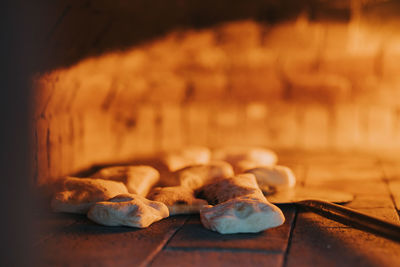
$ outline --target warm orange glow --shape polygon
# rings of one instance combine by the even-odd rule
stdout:
[[[38,78],[36,100],[37,152],[42,176],[58,176],[97,162],[124,160],[129,157],[149,154],[164,150],[175,149],[188,144],[215,147],[225,145],[261,145],[277,148],[325,149],[358,149],[367,150],[400,148],[400,75],[400,34],[379,32],[360,23],[340,24],[310,22],[301,16],[297,21],[271,26],[249,21],[233,22],[209,29],[174,32],[145,44],[126,50],[86,59],[71,67],[53,71]]]

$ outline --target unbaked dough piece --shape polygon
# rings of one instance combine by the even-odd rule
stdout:
[[[200,193],[207,201],[216,206],[208,206],[200,210],[200,216],[202,224],[207,228],[218,232],[222,234],[243,233],[253,233],[262,231],[271,228],[276,227],[284,223],[285,219],[283,213],[279,208],[267,201],[258,186],[254,174],[241,174],[231,178],[223,179],[211,184],[207,185],[200,189]]]
[[[170,171],[175,171],[180,169],[191,165],[206,164],[210,161],[211,153],[209,149],[205,147],[188,147],[176,152],[169,153],[162,159],[167,166]]]
[[[129,193],[138,194],[142,196],[146,196],[150,190],[160,179],[160,175],[158,171],[154,168],[150,166],[142,165],[138,165],[136,166],[116,166],[104,168],[93,174],[91,177],[117,181],[123,182],[126,186]]]
[[[274,166],[277,161],[277,157],[276,153],[271,150],[262,148],[252,147],[228,147],[224,148],[215,150],[212,154],[212,159],[225,161],[231,164],[237,174],[241,173],[248,169],[251,169],[257,167],[270,166]]]
[[[224,234],[245,233],[256,233],[264,230],[282,225],[284,221],[284,217],[280,209],[276,206],[270,203],[247,197],[239,197],[227,201],[215,206],[208,206],[200,210],[201,221],[205,228]]]
[[[137,194],[121,194],[107,201],[99,202],[92,206],[87,215],[89,219],[99,224],[109,226],[125,226],[143,228],[150,226],[153,223],[169,216],[168,209],[164,203],[149,200]]]
[[[234,176],[234,172],[232,167],[229,163],[222,161],[215,161],[207,164],[203,165],[190,166],[177,171],[175,174],[180,182],[180,185],[189,188],[193,190],[197,190],[204,185],[214,181],[218,179],[232,177]]]
[[[97,202],[106,200],[120,194],[128,193],[126,186],[120,182],[98,179],[86,178],[66,177],[63,184],[63,190],[55,194],[52,199],[51,204],[53,211],[58,212],[66,212],[71,213],[86,214],[90,207]]]
[[[259,188],[256,180],[254,174],[240,174],[233,177],[218,180],[213,183],[208,184],[198,190],[197,192],[197,196],[207,200],[209,204],[214,205],[220,204],[229,200],[232,199],[243,196],[250,196],[253,198],[265,201],[265,198],[262,192]]]
[[[159,187],[155,188],[149,193],[148,198],[152,200],[164,203],[168,207],[170,215],[186,214],[199,213],[200,209],[208,205],[208,204],[205,200],[196,198],[194,195],[194,191],[186,187],[180,186],[176,186],[172,187]]]
[[[150,199],[162,202],[167,205],[171,215],[184,214],[199,213],[200,209],[208,204],[205,200],[196,198],[194,191],[204,185],[217,179],[229,177],[233,176],[233,169],[228,163],[219,161],[221,162],[214,162],[202,165],[189,166],[172,173],[176,180],[179,180],[180,186],[162,187],[154,188],[147,197]]]
[[[250,173],[255,175],[258,184],[260,188],[264,189],[265,188],[269,188],[271,187],[277,190],[282,190],[294,187],[296,183],[296,179],[291,169],[285,166],[276,165],[271,167],[262,167],[251,169],[246,171],[246,173]]]

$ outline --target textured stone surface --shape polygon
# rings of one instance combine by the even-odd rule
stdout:
[[[190,251],[192,250],[171,250],[167,249],[160,253],[149,266],[196,266],[200,267],[207,266],[213,267],[222,266],[268,266],[275,267],[282,266],[284,254],[280,254],[259,252],[235,251],[235,250],[228,251],[220,250],[216,251],[212,250],[208,251],[198,250]]]
[[[33,225],[36,230],[33,238],[33,242],[34,246],[39,246],[43,242],[55,235],[60,231],[65,228],[72,225],[84,221],[88,221],[85,215],[78,214],[56,213],[51,213],[42,211],[36,215],[37,221]]]
[[[119,227],[106,227],[93,224],[83,216],[64,215],[48,216],[43,215],[39,223],[42,230],[36,237],[36,247],[40,249],[39,266],[71,265],[78,266],[94,265],[99,266],[131,265],[156,266],[241,266],[245,265],[292,266],[398,266],[400,245],[391,241],[330,220],[317,214],[289,205],[280,205],[286,217],[285,225],[256,234],[244,234],[222,235],[204,228],[201,224],[198,216],[180,216],[168,218],[154,224],[148,228],[139,230]],[[379,158],[369,155],[291,152],[287,151],[278,154],[282,160],[282,164],[298,166],[297,173],[305,185],[316,182],[321,186],[328,188],[342,189],[355,194],[355,200],[346,205],[367,214],[395,223],[400,223],[398,213],[395,208],[395,201],[390,197],[399,195],[397,187],[390,186],[392,182],[396,185],[395,167],[392,168],[390,178],[384,179],[384,165],[396,166],[397,159],[381,159],[382,164],[375,164]],[[322,173],[325,167],[325,173],[321,180],[307,174]],[[335,180],[336,174],[341,172],[346,174],[345,178]]]
[[[390,191],[394,199],[397,210],[400,210],[400,181],[392,181],[388,183],[390,184],[389,185]]]
[[[394,207],[392,199],[390,195],[389,194],[385,195],[375,195],[364,194],[360,195],[355,195],[355,197],[353,201],[345,205],[348,207],[358,209],[367,209],[386,208],[393,209]]]
[[[309,225],[303,225],[296,227],[293,233],[292,240],[287,263],[287,266],[398,266],[400,258],[398,252],[400,245],[392,241],[350,228],[340,228],[336,227],[324,228],[318,228],[311,224]]]
[[[201,223],[198,216],[193,216],[177,233],[170,241],[167,247],[170,248],[202,248],[213,249],[217,248],[222,249],[263,250],[277,252],[284,252],[286,249],[294,214],[294,209],[291,207],[285,207],[284,213],[286,220],[282,226],[275,228],[266,230],[262,232],[253,234],[240,234],[222,235],[204,228]]]
[[[113,266],[117,265],[122,266],[136,266],[148,262],[163,246],[167,241],[185,221],[187,217],[174,217],[153,224],[151,227],[143,229],[135,229],[124,227],[110,227],[100,226],[85,220],[56,230],[53,236],[40,243],[38,250],[41,252],[38,258],[38,265],[43,266],[56,266],[60,265],[77,266],[97,265],[104,266]]]

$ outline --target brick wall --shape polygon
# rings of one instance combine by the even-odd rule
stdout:
[[[179,148],[186,145],[204,145],[212,147],[227,145],[260,145],[280,149],[323,149],[377,151],[394,151],[400,148],[400,32],[380,30],[362,23],[312,22],[300,15],[297,20],[273,25],[265,24],[249,20],[226,23],[205,29],[175,31],[153,40],[124,51],[107,53],[100,56],[88,58],[70,67],[57,69],[37,77],[35,84],[34,143],[38,183],[42,183],[49,177],[56,178],[96,163],[125,160]]]

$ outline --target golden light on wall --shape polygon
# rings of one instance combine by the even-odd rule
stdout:
[[[37,79],[35,124],[39,177],[57,177],[96,163],[119,161],[175,149],[188,145],[202,145],[213,147],[228,145],[258,145],[281,149],[390,150],[400,148],[400,78],[397,74],[400,60],[400,34],[386,33],[365,25],[348,23],[311,22],[302,15],[296,21],[278,24],[273,26],[249,20],[228,23],[205,29],[176,31],[124,51],[117,51],[86,59],[70,67],[51,71]]]

